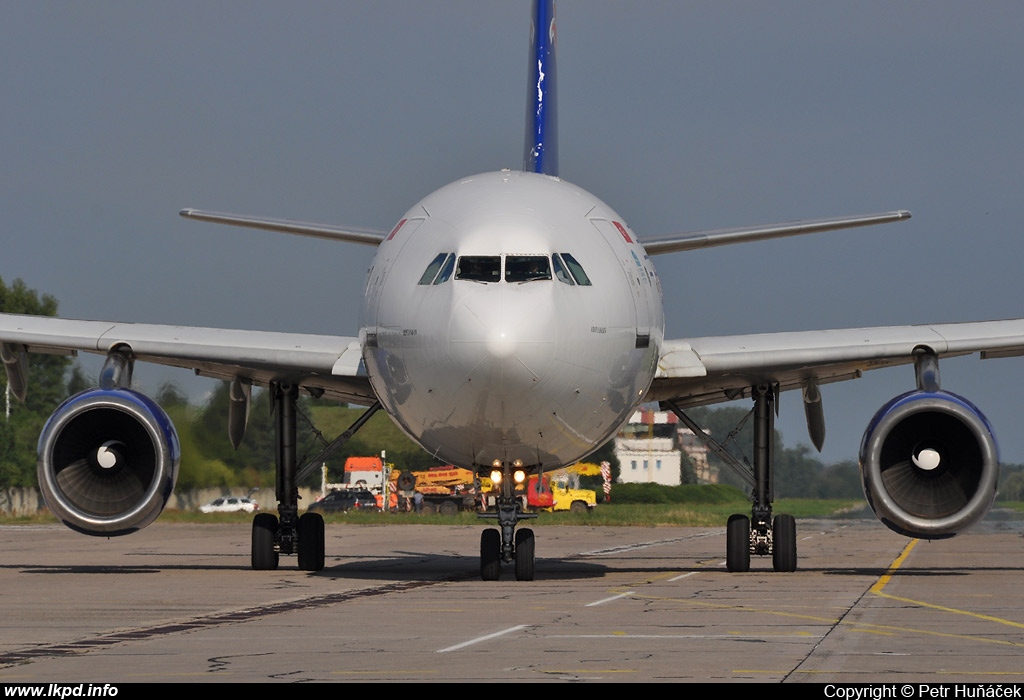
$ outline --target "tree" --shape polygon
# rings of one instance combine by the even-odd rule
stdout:
[[[697,484],[697,477],[695,468],[692,461],[689,456],[685,451],[682,451],[680,455],[680,484]]]
[[[849,461],[826,466],[812,452],[812,448],[802,443],[790,448],[784,446],[781,434],[776,430],[774,434],[774,497],[779,498],[856,498],[862,495],[858,465]],[[735,407],[710,408],[700,407],[688,412],[693,419],[742,463],[750,465],[753,441],[753,422],[750,409]],[[710,462],[718,466],[722,483],[736,486],[746,491],[747,487],[713,452],[709,457]]]
[[[1003,465],[1005,473],[1004,479],[999,486],[998,497],[999,501],[1024,501],[1024,468],[1020,465]]]
[[[242,480],[251,482],[243,485],[258,486],[264,482],[274,484],[273,471],[275,464],[274,425],[270,412],[269,401],[264,393],[253,393],[245,436],[237,450],[233,449],[228,438],[229,382],[220,382],[214,390],[205,406],[200,409],[191,426],[195,446],[202,458],[222,463]]]
[[[217,385],[206,405],[199,412],[191,426],[195,446],[200,456],[210,464],[219,463],[235,474],[238,486],[261,486],[275,484],[276,456],[276,424],[269,392],[261,389],[253,389],[246,432],[237,450],[232,448],[227,433],[230,383],[223,382]],[[297,459],[300,466],[320,452],[324,445],[310,428],[304,416],[309,416],[316,401],[305,395],[300,395],[297,405]]]
[[[44,423],[66,396],[67,388],[64,378],[71,361],[65,356],[34,354],[28,360],[28,394],[23,404],[10,397],[5,400],[4,420],[0,424],[0,486],[35,486],[36,457],[35,448]],[[17,279],[8,287],[0,277],[0,312],[34,315],[56,316],[58,303],[55,298],[46,294],[41,295],[26,286],[22,280]],[[3,392],[7,398],[7,377],[5,373],[0,376]]]
[[[97,382],[88,378],[78,363],[74,363],[71,369],[67,384],[67,392],[69,396],[74,395],[88,389],[95,387]]]
[[[744,464],[749,464],[748,454],[752,451],[753,439],[753,423],[750,409],[729,406],[717,408],[699,407],[687,412],[689,416],[715,440],[726,448],[727,452]],[[718,468],[719,479],[721,483],[747,490],[746,484],[725,462],[712,452],[708,456],[709,464]]]

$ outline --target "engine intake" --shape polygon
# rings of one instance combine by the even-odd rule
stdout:
[[[995,498],[998,478],[998,450],[991,426],[981,412],[966,399],[945,391],[913,391],[895,398],[883,406],[872,419],[861,443],[860,460],[865,495],[874,512],[890,529],[907,536],[929,539],[950,537],[974,524],[988,512]]]
[[[144,395],[128,389],[94,389],[77,394],[64,402],[49,419],[40,436],[38,448],[38,480],[48,508],[69,527],[87,535],[114,536],[132,533],[149,525],[159,516],[171,495],[177,478],[180,455],[178,438],[172,422],[156,403]]]

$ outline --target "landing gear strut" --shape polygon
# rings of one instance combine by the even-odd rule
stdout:
[[[296,480],[296,407],[298,395],[298,386],[274,384],[270,387],[275,418],[276,438],[276,493],[279,515],[260,513],[253,519],[251,564],[254,570],[271,570],[277,568],[280,554],[289,555],[299,552],[300,568],[313,571],[323,568],[324,554],[322,533],[317,543],[315,536],[299,537],[304,533],[323,532],[323,520],[318,514],[307,514],[300,532],[298,513],[298,494]]]
[[[664,402],[710,449],[740,471],[752,488],[752,502],[751,517],[739,514],[730,516],[727,526],[727,540],[726,565],[729,572],[749,572],[751,555],[772,555],[774,571],[791,572],[796,570],[797,560],[796,527],[794,516],[782,514],[772,517],[774,450],[774,420],[777,397],[777,387],[761,385],[752,388],[754,403],[754,463],[752,468],[741,463],[710,437],[672,402]]]
[[[521,501],[514,494],[516,471],[525,476],[526,472],[520,466],[513,464],[495,464],[492,470],[500,472],[500,490],[496,502],[496,512],[480,513],[479,518],[497,520],[498,529],[488,528],[481,533],[480,554],[480,564],[481,578],[486,581],[499,579],[502,562],[509,563],[514,561],[516,579],[522,581],[534,580],[535,574],[535,537],[532,529],[526,528],[515,531],[516,525],[522,520],[536,518],[536,514],[523,512]],[[495,472],[488,472],[492,477]]]
[[[305,513],[300,517],[298,513],[298,483],[328,456],[348,440],[381,406],[376,402],[347,430],[304,466],[301,471],[297,469],[297,443],[296,418],[299,387],[274,383],[270,387],[275,418],[276,438],[276,496],[278,500],[278,515],[259,513],[254,517],[252,531],[251,567],[256,570],[272,570],[278,567],[280,555],[297,554],[299,569],[305,571],[321,571],[325,564],[325,530],[323,518],[319,513]]]

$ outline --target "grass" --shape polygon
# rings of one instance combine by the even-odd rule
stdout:
[[[41,511],[32,515],[9,515],[0,513],[0,525],[35,525],[54,524],[58,523],[57,519],[51,515],[48,511]]]
[[[1008,509],[1020,513],[1024,513],[1024,501],[1017,501],[1013,502],[997,502],[996,506],[1002,508]]]
[[[589,513],[579,514],[565,512],[539,513],[537,524],[593,526],[724,526],[732,513],[749,513],[750,503],[742,498],[714,502],[680,503],[621,503],[601,504]],[[429,525],[479,525],[481,521],[475,512],[463,512],[453,517],[435,514],[387,513],[364,511],[325,514],[325,522],[330,523]],[[775,511],[790,513],[798,518],[831,516],[863,506],[863,502],[842,500],[783,499],[775,503]],[[250,523],[253,515],[245,513],[227,513],[203,514],[193,511],[167,510],[160,515],[159,522],[168,523]],[[56,519],[46,512],[34,516],[0,517],[0,524],[23,525],[57,523]]]
[[[613,487],[611,504],[601,503],[589,513],[579,514],[564,512],[539,514],[537,524],[593,526],[638,526],[653,527],[661,525],[715,527],[724,527],[730,515],[750,512],[750,502],[739,489],[725,486],[687,486],[668,487],[651,484],[618,484]],[[324,515],[327,523],[435,525],[479,525],[481,521],[475,512],[463,512],[453,517],[436,514],[353,512]],[[773,512],[790,514],[798,518],[827,518],[865,511],[867,507],[863,499],[818,500],[814,499],[780,499],[774,503]],[[159,522],[210,523],[251,523],[252,515],[244,513],[201,514],[195,511],[166,510],[159,518]],[[45,512],[34,516],[0,516],[0,525],[26,525],[56,523],[56,519]],[[1024,513],[1024,502],[998,502],[998,508]]]

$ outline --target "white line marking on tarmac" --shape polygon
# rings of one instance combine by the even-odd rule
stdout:
[[[444,653],[457,650],[463,648],[492,639],[526,628],[528,625],[517,625],[498,632],[493,633],[469,640],[452,646],[437,650],[437,653]]]
[[[679,542],[708,537],[718,533],[713,532],[703,532],[701,533],[668,539],[651,541],[581,552],[578,556],[596,556],[607,555],[639,550],[657,546],[672,544]]]
[[[600,605],[605,603],[614,601],[634,594],[634,591],[630,591],[621,594],[600,600],[590,603],[585,605],[585,607],[591,607]]]

